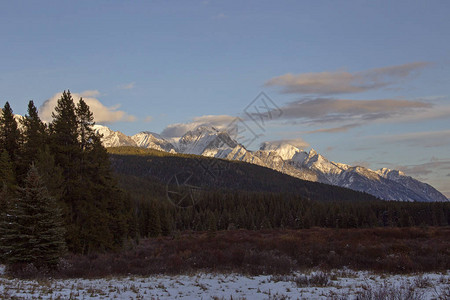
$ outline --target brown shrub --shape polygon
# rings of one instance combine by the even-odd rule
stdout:
[[[255,274],[286,274],[294,270],[316,267],[325,269],[348,267],[358,270],[369,270],[400,273],[405,272],[438,271],[450,269],[450,228],[386,228],[364,229],[330,229],[316,228],[300,230],[274,230],[254,231],[244,230],[218,231],[214,235],[207,233],[178,233],[176,237],[146,239],[122,252],[98,254],[87,256],[69,255],[63,260],[54,276],[59,277],[102,277],[110,275],[146,275],[162,273],[168,274],[201,271],[236,272]],[[18,276],[41,276],[31,269],[10,271]]]

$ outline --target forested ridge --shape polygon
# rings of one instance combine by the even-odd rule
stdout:
[[[253,230],[275,228],[286,228],[297,229],[314,227],[343,228],[393,227],[424,226],[447,226],[450,221],[450,203],[437,203],[386,201],[378,199],[368,194],[326,184],[304,181],[270,169],[251,164],[192,155],[166,153],[161,151],[131,147],[108,148],[113,167],[118,177],[119,185],[128,192],[136,208],[135,225],[140,236],[156,236],[176,230],[207,230],[248,229]],[[168,191],[176,189],[173,178],[183,179],[186,173],[191,176],[186,184],[194,186],[195,192],[193,196],[195,205],[174,205],[178,203]]]
[[[348,228],[431,226],[447,226],[450,221],[450,203],[410,203],[380,200],[368,194],[330,185],[305,181],[256,165],[191,155],[172,154],[154,150],[126,147],[106,149],[101,145],[101,136],[93,130],[94,116],[83,99],[73,99],[69,91],[62,94],[52,115],[53,120],[47,124],[41,121],[33,101],[29,102],[27,115],[17,121],[8,102],[4,105],[0,119],[0,262],[12,265],[33,264],[37,267],[55,267],[64,253],[87,254],[123,250],[124,245],[137,245],[142,238],[175,235],[183,231],[209,231],[237,229],[259,230],[264,229],[299,229],[315,227]],[[187,192],[189,197],[181,201],[177,198]]]

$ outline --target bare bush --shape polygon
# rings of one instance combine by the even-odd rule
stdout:
[[[414,279],[414,283],[416,287],[421,288],[428,288],[432,286],[432,283],[429,277],[425,276],[422,274],[421,274]]]
[[[276,282],[281,281],[290,281],[296,283],[297,287],[325,287],[331,285],[330,274],[322,272],[318,272],[310,275],[274,275],[269,279]]]
[[[386,283],[374,286],[366,285],[362,287],[358,294],[356,298],[358,300],[420,300],[424,299],[423,292],[417,290],[415,286],[403,282],[398,285],[390,285]]]

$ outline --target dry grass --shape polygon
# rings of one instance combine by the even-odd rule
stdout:
[[[263,230],[259,231],[241,230],[198,233],[186,232],[170,237],[164,237],[142,240],[139,245],[132,246],[119,253],[109,253],[86,256],[70,255],[62,262],[58,271],[52,275],[56,277],[103,277],[113,275],[129,275],[172,274],[202,271],[213,272],[235,272],[251,274],[288,274],[295,270],[318,268],[323,270],[338,269],[346,267],[356,270],[369,270],[379,272],[404,273],[419,272],[436,272],[450,269],[450,227],[433,228],[386,228],[364,229],[332,229],[316,228],[301,230]],[[27,274],[15,274],[25,278]],[[427,284],[425,279],[419,284]]]

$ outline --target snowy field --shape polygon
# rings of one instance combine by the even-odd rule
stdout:
[[[355,272],[347,270],[339,270],[326,273],[315,272],[307,273],[297,273],[286,276],[249,276],[233,274],[206,274],[202,273],[191,275],[136,277],[90,279],[44,280],[26,280],[10,279],[0,274],[0,299],[7,299],[357,299],[413,299],[450,299],[450,271],[445,274],[397,275],[378,275],[367,272]]]

